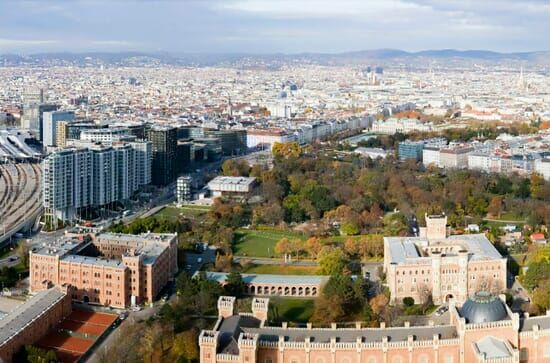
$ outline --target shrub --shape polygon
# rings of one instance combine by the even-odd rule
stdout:
[[[409,297],[405,297],[404,299],[403,297],[403,302],[404,306],[408,307],[413,306],[415,302],[414,299],[415,298]]]

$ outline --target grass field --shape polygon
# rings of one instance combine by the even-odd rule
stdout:
[[[287,238],[290,240],[299,238],[303,240],[307,239],[304,235],[294,232],[271,229],[262,230],[258,229],[240,229],[235,232],[235,237],[233,243],[233,253],[240,256],[261,257],[281,257],[275,251],[275,246],[278,241],[283,238]],[[323,238],[322,243],[326,243],[343,244],[347,239],[360,240],[367,235],[358,235],[356,236],[334,236]],[[380,261],[382,258],[371,258],[372,261]]]
[[[160,219],[166,219],[171,221],[175,221],[181,215],[190,218],[196,218],[204,216],[209,210],[209,207],[205,206],[186,205],[181,207],[169,206],[162,208],[159,212],[155,213],[152,217]]]
[[[290,275],[315,275],[317,272],[317,266],[303,266],[281,265],[251,265],[251,266],[242,271],[242,273],[257,274],[267,274]]]
[[[240,229],[235,232],[235,238],[233,244],[233,253],[236,255],[260,257],[274,257],[278,256],[275,252],[274,248],[277,242],[282,238],[295,239],[297,238],[304,239],[304,236],[296,233],[276,230],[258,230]]]
[[[271,319],[278,322],[294,322],[303,323],[308,322],[313,314],[314,306],[314,299],[279,298],[270,298],[271,312]]]

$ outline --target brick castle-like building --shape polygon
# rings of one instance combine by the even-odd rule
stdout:
[[[535,317],[514,313],[503,303],[502,298],[480,291],[459,307],[452,298],[449,302],[449,310],[437,325],[431,320],[426,325],[412,326],[407,322],[401,327],[387,327],[383,324],[378,328],[364,328],[359,322],[353,327],[342,327],[335,323],[330,327],[317,328],[309,324],[303,328],[289,327],[287,323],[273,327],[267,324],[269,298],[254,298],[252,302],[252,313],[235,313],[235,297],[221,296],[218,302],[219,316],[213,330],[203,330],[199,337],[200,363],[229,363],[233,362],[254,363],[537,363],[550,362],[550,311],[545,316]]]
[[[30,252],[30,292],[42,291],[47,281],[60,286],[68,284],[74,288],[71,293],[72,300],[88,303],[122,308],[136,304],[153,301],[161,290],[177,271],[177,234],[159,234],[149,233],[138,235],[132,235],[108,233],[67,236],[54,242],[42,245],[39,249]]]
[[[453,298],[459,302],[463,302],[478,291],[485,290],[495,293],[503,291],[506,287],[506,258],[502,257],[490,241],[482,234],[471,234],[447,236],[447,217],[443,215],[426,216],[426,227],[420,229],[419,237],[384,237],[384,268],[387,284],[391,294],[391,301],[400,303],[404,297],[412,297],[417,302],[423,302],[431,295],[435,304],[440,304]]]

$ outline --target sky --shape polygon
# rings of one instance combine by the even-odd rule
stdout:
[[[550,50],[550,0],[178,0],[133,0],[82,1],[74,0],[0,0],[0,53],[15,53],[26,54],[38,52],[131,51],[186,53],[290,53],[313,52],[333,53],[358,50],[389,48],[413,51],[432,49],[482,49],[506,52],[542,50]]]

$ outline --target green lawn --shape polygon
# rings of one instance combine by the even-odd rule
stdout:
[[[170,206],[163,208],[158,212],[151,216],[160,219],[166,219],[172,221],[176,221],[179,215],[184,216],[190,218],[197,218],[205,215],[209,211],[209,207],[201,206],[189,205],[180,207]]]
[[[274,257],[278,256],[275,252],[274,247],[279,240],[283,238],[294,239],[298,238],[305,239],[303,235],[291,232],[275,230],[264,230],[240,229],[235,232],[235,237],[233,243],[233,254],[238,255],[260,257]]]
[[[282,322],[292,322],[303,323],[308,322],[313,314],[314,306],[314,299],[283,298],[270,298],[271,311],[270,312],[270,317],[273,321]]]
[[[317,272],[317,266],[304,266],[282,265],[251,265],[251,266],[242,271],[242,273],[257,274],[268,274],[291,275],[315,275]]]

